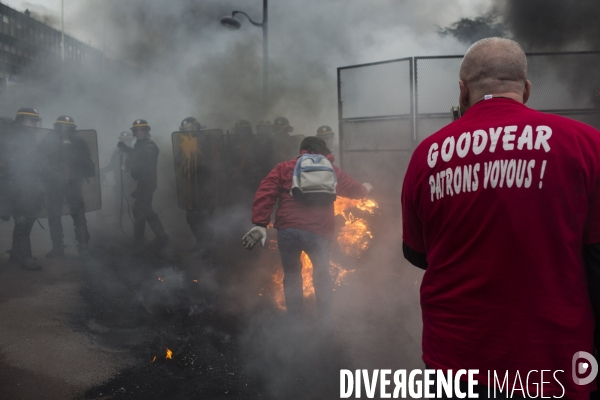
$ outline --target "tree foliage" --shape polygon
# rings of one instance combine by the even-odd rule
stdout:
[[[504,24],[500,19],[500,12],[492,11],[474,18],[462,18],[447,27],[438,29],[438,33],[442,36],[451,36],[464,43],[471,44],[481,39],[488,37],[506,37],[507,30]]]

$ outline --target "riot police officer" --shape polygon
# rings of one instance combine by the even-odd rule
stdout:
[[[10,252],[10,260],[19,262],[24,269],[36,271],[42,270],[40,266],[32,255],[30,235],[38,213],[41,209],[43,204],[43,193],[41,189],[41,173],[42,169],[40,155],[35,130],[41,123],[41,119],[37,110],[30,108],[20,108],[17,113],[14,124],[14,131],[7,140],[7,149],[8,179],[10,183],[10,210],[15,224],[13,232],[12,248]]]
[[[122,141],[118,143],[118,148],[128,154],[127,165],[132,177],[137,183],[136,188],[132,195],[134,199],[133,211],[134,225],[134,237],[136,248],[141,251],[144,243],[144,236],[146,221],[155,234],[155,238],[151,245],[153,249],[158,250],[167,245],[169,239],[159,218],[152,207],[152,198],[157,186],[157,168],[159,149],[155,143],[150,139],[150,126],[146,120],[140,119],[134,121],[133,126],[130,128],[137,140],[133,149]]]
[[[210,223],[216,207],[216,202],[214,201],[218,195],[215,190],[213,193],[200,191],[212,198],[200,198],[199,201],[203,208],[191,208],[186,209],[186,220],[196,240],[196,249],[202,259],[208,259],[211,255],[213,234],[213,230]],[[180,123],[179,132],[198,132],[203,128],[196,118],[192,117],[187,117]],[[195,179],[199,182],[203,182],[207,184],[211,177],[211,171],[202,167],[202,160],[197,160],[200,161],[196,166]]]
[[[270,121],[266,120],[262,120],[257,124],[256,128],[256,132],[257,134],[261,134],[272,135],[274,131],[274,129],[273,125]]]
[[[106,173],[112,173],[114,182],[113,190],[115,198],[115,207],[120,208],[120,219],[122,216],[122,204],[124,197],[129,203],[129,197],[128,197],[133,190],[134,182],[128,173],[127,175],[127,162],[128,154],[124,153],[120,148],[116,148],[113,153],[108,164],[100,170],[103,185],[106,180]],[[134,139],[133,135],[131,131],[123,131],[118,136],[118,141],[123,143],[130,147]]]
[[[289,160],[297,155],[297,150],[299,146],[299,142],[297,143],[289,134],[295,130],[290,124],[288,119],[284,117],[279,117],[274,120],[273,126],[272,143],[272,154],[271,167],[273,167],[279,163]]]
[[[330,126],[325,125],[318,128],[315,136],[321,139],[325,142],[327,147],[331,150],[333,149],[334,132]]]
[[[90,255],[88,244],[90,237],[87,227],[84,198],[82,188],[85,180],[95,176],[95,166],[91,158],[91,153],[87,142],[77,135],[76,126],[72,117],[64,115],[58,117],[54,125],[55,131],[59,133],[57,150],[58,154],[51,154],[51,158],[57,162],[48,161],[45,178],[48,218],[48,222],[52,244],[52,250],[46,254],[47,258],[64,256],[62,217],[63,204],[66,200],[73,221],[75,236],[78,243],[79,254],[80,258],[86,258]],[[50,142],[48,148],[53,148]],[[52,140],[51,136],[46,140]]]

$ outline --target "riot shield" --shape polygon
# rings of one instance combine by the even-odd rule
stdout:
[[[48,218],[49,197],[55,199],[55,204],[64,216],[71,214],[67,199],[67,192],[73,197],[79,196],[83,198],[85,212],[100,210],[101,205],[100,184],[98,169],[98,141],[94,130],[79,130],[72,138],[67,138],[59,132],[51,129],[31,128],[13,125],[7,135],[7,147],[9,154],[8,173],[11,190],[11,213],[19,212],[20,203],[24,200],[28,203],[25,208],[27,214],[33,213],[39,218]]]
[[[58,155],[60,144],[60,136],[53,130],[16,125],[12,125],[5,131],[2,145],[3,183],[3,190],[6,194],[3,203],[3,214],[10,215],[22,215],[31,217],[43,216],[44,200],[44,179],[56,169],[58,164]]]
[[[299,153],[300,145],[304,137],[303,135],[297,135],[291,136],[287,134],[277,134],[272,136],[272,155],[271,153],[273,167],[277,164],[295,158]]]
[[[99,158],[97,134],[96,130],[78,130],[76,135],[84,140],[90,152],[91,165],[90,163],[89,166],[90,170],[88,176],[84,180],[82,188],[85,206],[85,212],[90,212],[100,210],[102,206],[101,197],[101,183],[99,171]],[[68,214],[65,208],[63,208],[63,214]]]
[[[220,186],[222,179],[224,148],[224,138],[223,131],[218,129],[187,132],[173,132],[172,139],[179,207],[185,210],[215,208],[219,201]]]

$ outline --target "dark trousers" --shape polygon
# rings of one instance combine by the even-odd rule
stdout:
[[[132,208],[132,212],[134,220],[134,240],[139,243],[144,241],[144,236],[146,221],[158,239],[165,239],[167,236],[163,226],[158,216],[152,208],[152,202],[153,194],[156,188],[154,185],[147,185],[138,183],[137,187],[132,196],[135,200]]]
[[[88,243],[90,237],[87,228],[87,223],[85,215],[85,207],[82,189],[82,182],[72,182],[52,185],[49,189],[47,195],[48,223],[50,230],[50,235],[54,248],[62,248],[64,237],[62,223],[62,210],[65,199],[69,207],[69,211],[73,220],[76,239],[81,244]]]
[[[32,257],[32,252],[30,236],[33,226],[36,220],[36,217],[20,216],[16,216],[15,214],[14,219],[15,224],[13,232],[13,237],[11,255],[11,259],[21,261]]]
[[[313,282],[318,313],[320,319],[326,324],[332,324],[333,280],[330,271],[330,254],[331,242],[323,237],[308,231],[292,228],[278,230],[278,244],[284,275],[283,281],[287,310],[290,315],[297,316],[302,315],[303,299],[302,265],[300,258],[303,250],[308,256],[313,264]]]
[[[26,177],[15,188],[10,199],[13,217],[15,224],[13,232],[11,256],[11,259],[21,261],[26,259],[32,257],[30,234],[36,220],[36,216],[40,209],[43,201],[43,194],[36,182],[34,178]]]

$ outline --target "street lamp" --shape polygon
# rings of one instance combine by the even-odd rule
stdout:
[[[233,30],[238,30],[241,26],[241,21],[235,18],[235,14],[241,14],[246,16],[252,25],[261,27],[263,31],[263,65],[262,69],[263,75],[263,103],[266,109],[268,101],[268,0],[263,0],[263,21],[260,23],[252,20],[245,12],[239,11],[233,11],[231,16],[226,16],[221,19],[221,24],[227,28]]]

